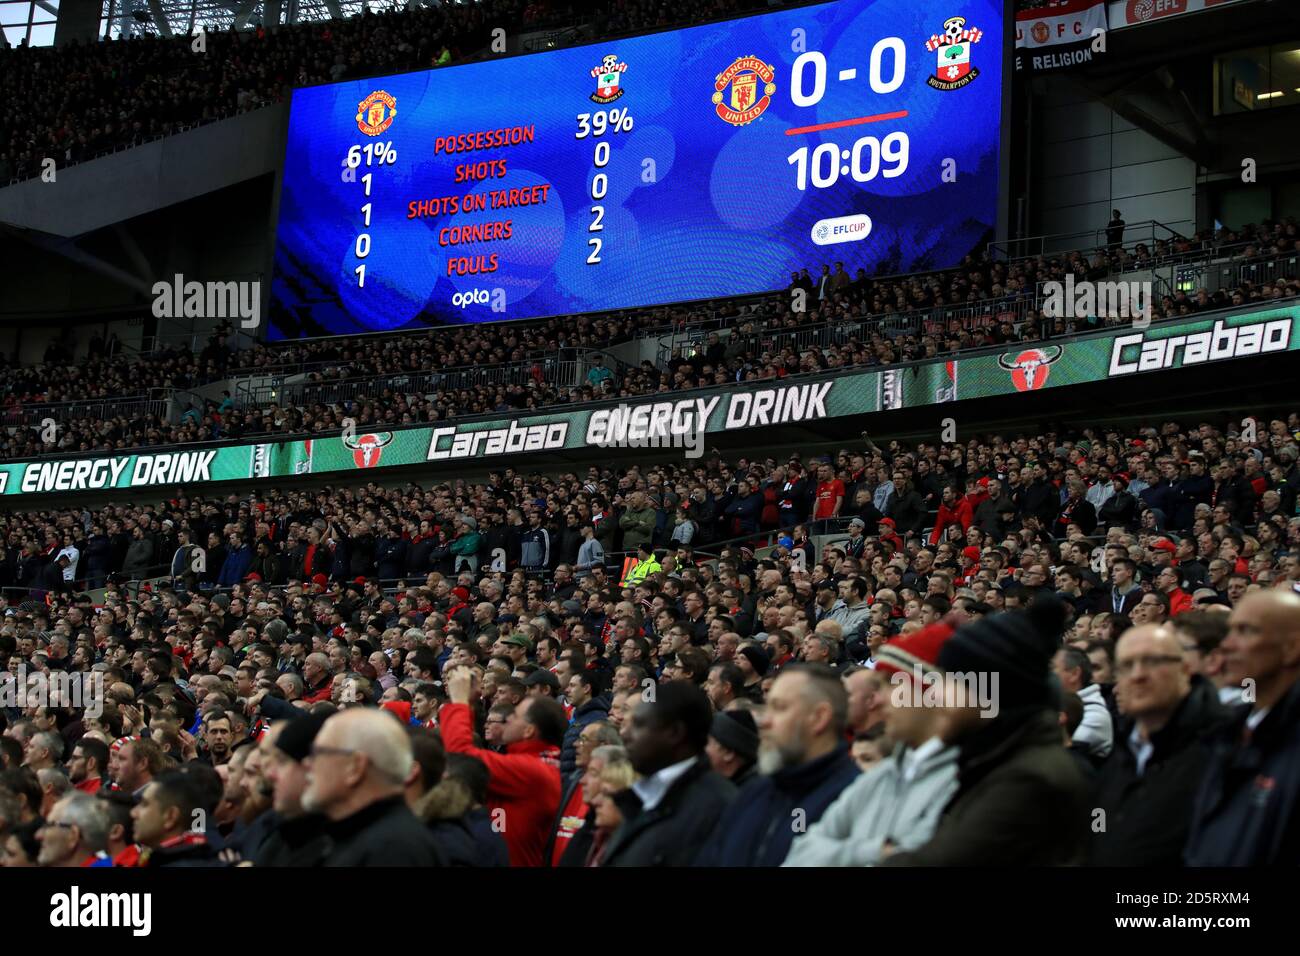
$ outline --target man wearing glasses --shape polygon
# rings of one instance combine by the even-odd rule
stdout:
[[[1210,683],[1195,679],[1175,630],[1167,625],[1150,624],[1134,627],[1121,636],[1116,649],[1117,694],[1122,698],[1126,717],[1118,726],[1115,749],[1100,770],[1096,807],[1104,814],[1104,827],[1093,827],[1089,862],[1103,866],[1179,866],[1190,826],[1193,798],[1210,756],[1202,741],[1226,721],[1228,714]]]
[[[306,765],[306,788],[301,799],[305,811],[324,814],[333,843],[320,865],[329,866],[440,866],[445,862],[431,832],[409,811],[404,798],[404,785],[414,765],[412,747],[404,726],[386,712],[351,708],[328,718],[313,743]]]
[[[1132,611],[1130,616],[1134,623],[1140,625],[1153,625],[1165,623],[1168,618],[1169,598],[1162,593],[1155,591],[1148,591],[1142,597]]]
[[[103,808],[95,798],[83,793],[75,793],[64,797],[56,803],[45,822],[37,832],[40,849],[37,863],[44,867],[112,867],[112,861],[105,852],[108,839],[108,820]]]

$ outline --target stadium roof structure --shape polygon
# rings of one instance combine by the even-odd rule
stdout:
[[[436,4],[423,0],[244,0],[103,0],[99,33],[100,38],[121,39],[146,36],[185,36],[199,29],[213,32],[306,22],[345,19],[361,14],[364,7],[373,13]],[[54,44],[60,0],[0,0],[0,46],[47,46]]]

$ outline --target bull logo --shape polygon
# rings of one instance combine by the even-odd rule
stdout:
[[[381,432],[342,437],[343,444],[352,451],[355,466],[362,469],[375,467],[379,464],[382,454],[382,449],[393,440],[393,432]]]
[[[1010,360],[1006,354],[999,356],[998,362],[1001,368],[1010,372],[1014,386],[1018,392],[1034,391],[1043,387],[1048,380],[1051,364],[1055,363],[1063,354],[1063,348],[1059,346],[1051,346],[1041,349],[1027,349]]]

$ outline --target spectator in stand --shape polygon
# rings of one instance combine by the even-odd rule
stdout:
[[[447,687],[449,703],[443,707],[440,716],[443,736],[448,752],[467,754],[483,761],[490,773],[487,793],[489,813],[498,814],[506,821],[505,832],[512,866],[545,866],[544,852],[551,833],[550,825],[560,805],[560,753],[566,722],[561,706],[548,697],[528,697],[518,703],[504,727],[503,742],[507,752],[500,754],[474,747],[469,704],[476,689],[474,671],[462,666],[451,674]]]
[[[795,838],[783,866],[874,866],[894,851],[915,849],[930,840],[943,810],[957,790],[958,748],[941,740],[942,708],[924,706],[923,682],[944,679],[936,663],[940,649],[953,633],[952,624],[941,622],[888,642],[882,647],[875,672],[860,672],[891,681],[890,692],[880,696],[885,735],[898,744],[893,753],[852,781],[826,811],[821,820],[803,835]]]
[[[846,738],[848,699],[841,680],[832,668],[824,665],[797,663],[783,669],[774,681],[760,721],[759,775],[743,787],[723,814],[710,839],[700,851],[695,866],[778,866],[786,857],[795,834],[817,823],[827,808],[858,775],[858,769],[849,756]]]
[[[1246,680],[1253,681],[1254,697],[1250,707],[1239,708],[1213,743],[1209,764],[1195,799],[1184,860],[1190,866],[1227,866],[1270,865],[1295,858],[1300,842],[1300,821],[1291,810],[1300,792],[1300,597],[1286,590],[1248,595],[1232,612],[1228,634],[1221,647],[1228,679],[1241,687]]]
[[[1123,236],[1126,225],[1118,209],[1113,209],[1110,220],[1105,229],[1107,245],[1112,252],[1119,249],[1123,242]]]
[[[327,719],[314,739],[306,765],[306,785],[301,797],[304,810],[324,815],[329,821],[327,829],[333,839],[319,866],[441,866],[445,861],[431,833],[413,816],[403,797],[403,787],[412,770],[412,746],[405,730],[387,714],[363,709],[349,709]]]
[[[996,716],[984,717],[992,712],[971,693],[955,694],[948,708],[945,742],[959,746],[959,788],[929,841],[914,850],[887,853],[884,865],[972,865],[994,859],[1004,864],[1038,865],[1080,862],[1084,851],[1087,829],[1087,790],[1083,780],[1061,742],[1057,695],[1049,680],[1049,664],[1064,623],[1065,607],[1051,600],[1033,602],[1027,612],[1006,612],[963,626],[943,645],[937,660],[947,675],[1000,675]]]
[[[623,816],[623,823],[613,832],[603,853],[602,866],[676,866],[689,865],[737,792],[733,784],[713,771],[703,753],[712,720],[710,703],[702,690],[689,683],[678,681],[661,686],[653,702],[644,701],[634,706],[625,737],[632,767],[642,777],[628,789],[611,796]]]
[[[1210,756],[1203,742],[1227,721],[1228,712],[1219,702],[1213,686],[1205,682],[1193,684],[1191,667],[1181,651],[1177,634],[1169,626],[1148,625],[1131,628],[1121,638],[1115,653],[1126,717],[1116,732],[1117,747],[1101,767],[1096,805],[1105,813],[1106,826],[1094,829],[1089,846],[1089,863],[1105,866],[1179,866],[1191,823],[1192,802]]]
[[[779,501],[766,495],[793,457],[595,465],[581,474],[499,468],[486,481],[277,489],[212,497],[205,487],[96,506],[55,501],[37,512],[0,513],[0,572],[11,589],[27,567],[48,569],[68,534],[87,562],[96,525],[108,544],[105,591],[93,601],[75,588],[42,601],[9,591],[0,609],[0,681],[46,669],[105,676],[102,714],[63,702],[28,716],[5,712],[1,755],[20,765],[35,738],[54,732],[64,749],[35,748],[44,780],[0,774],[0,817],[34,819],[58,792],[60,775],[89,777],[94,742],[112,743],[104,766],[127,797],[178,764],[201,778],[214,815],[221,796],[208,783],[224,752],[212,731],[220,729],[235,752],[338,708],[411,724],[415,796],[439,785],[424,734],[476,744],[478,718],[500,698],[511,723],[521,702],[551,704],[557,719],[522,722],[553,727],[552,739],[520,726],[538,753],[519,753],[527,787],[509,790],[509,774],[488,773],[480,809],[442,804],[434,823],[444,830],[472,812],[479,826],[500,808],[536,823],[536,857],[543,862],[565,791],[539,752],[561,757],[568,715],[588,706],[589,683],[613,684],[608,721],[634,739],[637,708],[700,679],[707,707],[703,748],[710,754],[796,660],[824,659],[843,675],[853,731],[871,734],[887,713],[889,640],[913,637],[951,609],[957,629],[1009,630],[1032,593],[1065,593],[1071,648],[1088,662],[1105,708],[1113,642],[1124,637],[1139,602],[1158,603],[1166,567],[1190,576],[1198,563],[1213,586],[1192,594],[1197,606],[1170,619],[1198,685],[1235,704],[1243,699],[1242,679],[1285,669],[1285,644],[1261,644],[1244,664],[1226,635],[1227,612],[1244,613],[1257,598],[1289,594],[1300,577],[1300,518],[1277,513],[1273,525],[1237,527],[1223,501],[1192,508],[1194,527],[1159,529],[1105,520],[1106,501],[1091,540],[1077,524],[1038,526],[1029,489],[1040,465],[1055,508],[1070,480],[1101,482],[1101,467],[1159,477],[1199,448],[1209,463],[1239,462],[1262,510],[1276,506],[1299,457],[1300,418],[1284,411],[1252,440],[1221,419],[972,436],[967,444],[854,443],[829,456],[848,501],[869,500],[888,482],[917,495],[923,518],[908,530],[885,520],[858,531],[853,555],[839,543],[856,509],[841,510],[826,541],[812,541],[798,529],[768,552],[729,544],[720,502],[744,481],[759,487],[763,523],[780,528]],[[1024,636],[979,642],[1015,720],[1002,716],[956,725],[949,745],[963,754],[962,790],[946,815],[982,819],[1001,792],[1009,806],[1070,807],[1073,797],[1036,734],[1044,712],[1051,723],[1052,752],[1065,751],[1059,713],[1071,709],[1053,690],[1036,698],[1022,669],[1038,658]],[[566,560],[541,577],[526,574],[518,542],[534,509],[559,543],[571,525],[610,535],[634,501],[653,538],[688,499],[711,549],[674,548],[634,586],[620,586],[613,566],[572,578]],[[137,531],[155,537],[164,563],[181,540],[267,542],[284,570],[282,582],[245,577],[215,593],[183,578],[130,587],[119,571]],[[1070,820],[1021,812],[1012,822],[928,832],[910,845],[885,848],[885,836],[922,831],[926,816],[903,821],[875,842],[881,861],[933,851],[983,860],[1009,852],[1012,860],[1070,859]],[[626,778],[596,781],[604,848],[580,861],[684,860],[713,833],[690,833],[671,779],[665,805],[673,823],[630,803]],[[324,822],[279,827],[255,798],[259,779],[280,775],[265,755],[239,759],[219,818],[270,831],[288,864],[320,857]],[[395,535],[466,538],[461,568],[434,553],[393,581],[356,580],[353,558],[377,569],[382,541]],[[929,542],[944,486],[978,504],[963,541]],[[1272,736],[1269,714],[1285,711],[1280,697],[1249,744],[1225,738],[1222,765],[1285,752],[1285,736]],[[438,706],[458,667],[474,673],[464,711]],[[685,716],[649,733],[659,757],[696,751],[666,743],[692,724]],[[1286,846],[1287,830],[1264,819],[1266,835],[1245,840],[1262,859]],[[741,774],[760,746],[753,728],[730,736]],[[1000,535],[991,538],[980,525],[981,490],[995,494]],[[1225,810],[1209,808],[1202,831],[1219,847]],[[653,803],[660,757],[642,762]],[[318,760],[341,762],[343,778],[362,767],[361,755]],[[116,858],[133,843],[118,827],[109,844]],[[799,513],[812,515],[816,489],[805,484]],[[956,837],[983,830],[989,842],[970,849]],[[392,686],[385,687],[375,654],[391,662]],[[310,575],[302,558],[309,544],[320,552]],[[379,532],[372,555],[364,545],[371,527]],[[585,728],[572,748],[578,766]],[[215,579],[225,559],[207,562]]]

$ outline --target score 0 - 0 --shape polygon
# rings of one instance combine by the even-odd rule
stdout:
[[[862,184],[878,177],[897,178],[907,170],[910,144],[906,132],[896,130],[879,139],[869,135],[860,137],[847,149],[835,143],[823,143],[813,149],[805,145],[787,157],[788,164],[796,165],[797,189],[806,190],[810,180],[814,188],[831,188],[842,175]],[[873,45],[868,66],[868,81],[873,92],[884,95],[897,91],[903,84],[906,72],[906,46],[900,37],[886,37]],[[791,100],[798,107],[815,107],[826,94],[829,72],[826,56],[818,51],[806,51],[792,63],[790,84]],[[795,135],[907,117],[907,111],[903,110],[790,129],[786,135]],[[836,73],[837,82],[848,82],[857,79],[857,68],[845,68]],[[886,77],[886,54],[890,54],[890,74]]]

